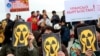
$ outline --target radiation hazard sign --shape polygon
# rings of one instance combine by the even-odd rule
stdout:
[[[58,51],[61,50],[61,42],[60,35],[58,34],[51,33],[53,34],[43,34],[42,37],[42,42],[43,52],[43,56],[57,56]]]
[[[85,53],[87,49],[92,49],[94,51],[98,50],[97,49],[97,41],[96,34],[96,30],[95,26],[88,26],[84,27],[81,27],[77,29],[77,31],[79,39],[81,45],[82,51],[82,53]]]
[[[31,24],[30,23],[22,22],[18,22],[16,23],[15,23],[13,31],[13,46],[16,47],[27,46],[28,44],[28,38],[29,34],[31,31]]]

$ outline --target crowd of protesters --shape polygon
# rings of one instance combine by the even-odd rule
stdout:
[[[21,15],[16,15],[16,17],[14,21],[12,21],[10,17],[11,17],[11,14],[9,13],[6,14],[6,18],[2,20],[0,24],[0,29],[1,27],[4,33],[5,39],[3,43],[1,44],[0,45],[1,49],[0,52],[0,56],[43,56],[42,43],[42,34],[46,33],[48,34],[53,32],[54,33],[59,33],[61,36],[61,48],[63,50],[58,52],[58,56],[100,56],[100,51],[93,52],[91,49],[87,49],[86,53],[85,54],[81,54],[81,47],[78,40],[77,32],[77,28],[90,25],[95,25],[96,29],[96,35],[98,39],[98,45],[99,47],[100,35],[100,22],[96,21],[98,20],[84,21],[84,23],[78,22],[80,21],[76,22],[66,22],[65,19],[65,11],[62,12],[62,14],[63,14],[61,18],[60,19],[59,15],[57,15],[56,11],[52,11],[52,16],[53,17],[49,18],[45,9],[44,11],[43,9],[42,14],[40,14],[40,11],[33,11],[31,12],[31,16],[26,20],[28,21],[25,21],[22,17],[21,19]],[[32,31],[33,32],[29,33],[29,42],[27,47],[19,47],[17,48],[13,47],[12,42],[12,37],[13,27],[16,22],[29,22],[32,23]],[[68,48],[68,44],[70,40],[71,37],[74,37],[74,40],[71,48],[70,49],[70,53],[68,53],[66,48]],[[73,29],[74,31],[74,34],[72,35],[70,34],[70,30],[72,30]],[[74,48],[75,46],[76,50],[71,49]],[[6,21],[4,24],[3,21]],[[74,29],[72,28],[74,27]]]

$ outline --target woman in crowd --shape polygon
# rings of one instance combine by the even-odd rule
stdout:
[[[81,48],[80,43],[78,39],[77,32],[77,28],[82,27],[89,26],[86,24],[79,24],[75,27],[74,32],[74,38],[75,38],[73,43],[70,49],[70,55],[73,56],[95,56],[95,53],[90,49],[86,49],[88,50],[84,53],[86,54],[82,54],[81,52]]]
[[[43,17],[38,23],[38,25],[42,26],[42,24],[49,26],[53,26],[52,25],[51,21],[47,18],[47,15],[43,15]]]
[[[51,21],[47,18],[47,15],[43,15],[43,17],[38,23],[40,33],[41,31],[41,30],[45,28],[45,26],[52,26],[52,25]]]
[[[46,27],[43,31],[41,35],[45,33],[48,34],[52,33],[54,30],[51,26],[46,26]],[[62,52],[63,52],[65,56],[68,56],[68,53],[65,46],[62,44],[61,46]],[[42,51],[42,45],[39,47],[39,56],[43,56],[43,51],[42,53],[43,49]],[[42,44],[42,39],[40,35],[39,42]],[[58,54],[60,55],[59,52]]]

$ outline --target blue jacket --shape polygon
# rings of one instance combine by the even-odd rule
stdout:
[[[69,41],[70,39],[70,29],[68,27],[64,26],[62,26],[61,29],[61,40],[65,42],[65,41]]]

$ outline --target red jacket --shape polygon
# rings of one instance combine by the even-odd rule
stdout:
[[[32,16],[26,20],[28,21],[26,22],[31,22],[32,24],[32,31],[34,31],[38,30],[38,24],[37,26],[38,21],[37,17],[32,17]]]

